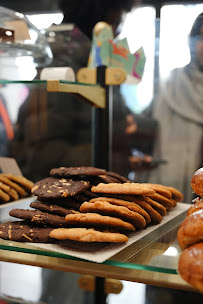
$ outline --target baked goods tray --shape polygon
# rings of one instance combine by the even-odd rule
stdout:
[[[124,260],[130,261],[130,256],[140,252],[144,248],[157,241],[157,240],[161,235],[165,234],[176,226],[179,226],[185,217],[185,215],[190,205],[183,203],[178,203],[176,207],[172,209],[164,216],[162,221],[160,224],[152,225],[137,231],[129,234],[129,238],[128,242],[124,244],[104,243],[87,243],[68,241],[61,242],[60,244],[28,243],[23,243],[11,241],[7,241],[0,239],[0,249],[32,253],[42,255],[69,258],[77,258],[93,262],[102,263],[108,259],[119,260],[122,255],[122,262],[126,262]],[[29,208],[30,203],[36,199],[32,197],[29,197],[12,203],[8,203],[0,206],[0,221],[1,223],[9,221],[13,221],[13,217],[9,217],[9,211],[14,208]],[[131,248],[128,254],[122,254],[126,248]],[[140,247],[140,243],[144,244]],[[139,246],[136,246],[139,242]]]

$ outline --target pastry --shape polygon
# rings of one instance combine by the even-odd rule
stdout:
[[[114,205],[122,206],[126,207],[130,210],[138,213],[142,215],[145,219],[146,223],[150,223],[151,221],[151,219],[148,213],[142,208],[137,204],[132,202],[127,201],[119,199],[106,197],[100,197],[92,199],[88,202],[93,203],[97,201],[106,201]]]
[[[96,186],[92,186],[91,191],[97,193],[105,193],[122,194],[145,195],[154,194],[155,192],[154,190],[144,185],[137,183],[125,183],[121,184],[115,183],[103,184],[105,183],[100,183]]]
[[[158,193],[170,199],[171,197],[172,199],[172,195],[171,191],[168,191],[170,190],[166,188],[168,187],[159,184],[145,183],[142,184],[145,185],[153,189],[154,190]]]
[[[177,234],[177,238],[180,248],[183,250],[188,247],[199,242],[203,241],[203,210],[199,210],[186,217],[185,219],[181,224],[178,230]]]
[[[81,205],[80,210],[83,213],[98,213],[104,215],[121,218],[125,221],[132,223],[136,228],[142,228],[146,226],[146,222],[143,216],[136,212],[132,211],[127,208],[123,206],[119,206],[113,205],[108,202],[104,201],[95,201],[94,203],[86,202],[85,202]]]
[[[71,226],[73,225],[79,227],[83,226],[84,227],[103,227],[108,228],[115,229],[119,231],[135,231],[135,227],[131,224],[120,219],[115,217],[105,216],[95,213],[80,213],[76,214],[70,214],[65,217],[65,219]]]
[[[203,167],[201,168],[199,168],[194,174],[191,180],[191,186],[195,194],[196,194],[201,197],[203,197]]]
[[[203,293],[203,243],[201,242],[200,242],[185,249],[181,254],[179,258],[178,267],[178,271],[180,275],[183,279],[201,292]]]
[[[154,200],[153,200],[149,197],[144,197],[144,201],[150,205],[151,206],[162,216],[166,215],[167,213],[167,209],[161,204]]]
[[[116,195],[117,198],[131,202],[133,202],[140,206],[143,209],[150,215],[151,221],[152,223],[156,224],[161,222],[162,221],[162,217],[152,206],[145,202],[144,197],[144,196],[129,195],[125,195],[119,194],[121,195]],[[116,196],[114,195],[113,195],[114,197]]]
[[[194,202],[188,210],[187,212],[187,216],[188,216],[193,213],[201,209],[203,209],[203,199],[198,197],[199,198],[196,198]]]
[[[52,230],[49,234],[51,238],[55,238],[60,240],[64,240],[66,239],[83,242],[109,242],[124,243],[128,241],[128,237],[124,234],[107,231],[102,231],[92,228],[60,228]]]
[[[174,205],[172,201],[166,197],[158,193],[156,193],[147,195],[148,196],[153,200],[156,201],[161,204],[168,210],[170,210],[173,206],[174,208]]]

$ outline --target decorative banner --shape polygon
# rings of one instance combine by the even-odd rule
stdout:
[[[92,43],[91,50],[88,62],[88,67],[92,68],[104,65],[108,67],[115,67],[122,68],[131,79],[132,81],[132,77],[136,79],[136,83],[141,81],[144,70],[146,59],[144,52],[143,47],[139,49],[133,54],[131,54],[129,48],[128,43],[126,38],[114,42],[114,38],[112,28],[107,24],[103,22],[99,22],[95,27],[93,33],[93,38]]]

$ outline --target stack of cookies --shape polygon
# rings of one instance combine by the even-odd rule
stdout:
[[[26,242],[46,242],[53,243],[59,240],[70,240],[84,242],[127,242],[129,233],[146,227],[150,224],[155,224],[160,223],[169,210],[176,206],[177,201],[182,201],[182,194],[177,190],[173,188],[160,185],[132,183],[122,176],[116,173],[93,167],[61,167],[50,170],[50,176],[35,183],[32,188],[32,192],[38,199],[30,204],[31,209],[26,210],[22,209],[14,209],[10,211],[10,215],[21,220],[0,225],[0,238]]]
[[[6,203],[30,196],[32,187],[33,187],[33,182],[22,176],[20,176],[12,174],[1,173],[0,176],[0,204],[2,204]]]

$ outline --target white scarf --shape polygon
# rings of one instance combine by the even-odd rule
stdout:
[[[159,167],[151,172],[149,182],[159,183],[177,188],[184,194],[184,202],[190,203],[193,197],[192,190],[190,183],[194,172],[201,166],[203,146],[203,72],[197,69],[193,63],[183,68],[172,71],[170,79],[166,82],[159,95],[155,103],[153,114],[154,118],[158,120],[160,127],[155,149],[154,158],[167,160],[166,164],[159,165]]]

